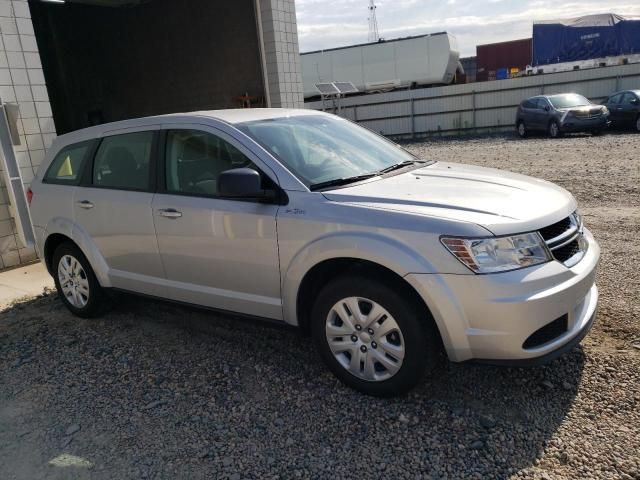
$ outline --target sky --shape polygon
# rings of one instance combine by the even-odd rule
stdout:
[[[446,31],[455,35],[458,41],[461,56],[474,56],[476,45],[531,37],[532,21],[574,17],[596,13],[616,13],[620,15],[640,17],[640,0],[583,0],[579,2],[563,2],[559,0],[535,0],[529,1],[495,0],[376,0],[376,12],[380,37],[388,39],[420,34]],[[368,37],[368,0],[296,0],[298,31],[301,52],[367,42]]]

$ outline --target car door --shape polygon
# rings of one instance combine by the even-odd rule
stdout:
[[[630,127],[635,125],[636,118],[638,113],[638,99],[634,93],[630,92],[625,92],[622,98],[620,103],[618,113],[619,111],[620,121],[621,125],[625,127]]]
[[[158,249],[152,213],[152,205],[155,177],[152,159],[159,127],[152,126],[143,128],[112,131],[104,134],[97,145],[90,168],[85,169],[81,185],[74,191],[74,220],[80,230],[77,235],[84,237],[106,262],[109,277],[113,287],[156,296],[164,296],[164,273]]]
[[[166,275],[167,296],[174,300],[253,315],[281,319],[282,314],[276,220],[279,205],[244,199],[230,199],[221,197],[217,191],[217,179],[221,172],[234,168],[247,167],[260,171],[264,182],[274,182],[265,172],[265,165],[258,167],[261,161],[228,134],[212,127],[179,124],[166,126],[161,142],[163,147],[159,184],[160,190],[153,202],[154,219],[159,248]]]
[[[538,129],[536,122],[536,110],[537,106],[536,103],[536,99],[528,99],[522,103],[522,117],[525,124],[526,128],[530,130],[534,130]]]
[[[535,99],[536,105],[535,114],[534,112],[536,127],[541,130],[546,131],[551,117],[551,106],[546,98],[539,98]]]
[[[622,98],[623,94],[619,93],[608,98],[605,104],[610,112],[609,119],[614,126],[618,127],[622,125],[622,119],[620,102]]]

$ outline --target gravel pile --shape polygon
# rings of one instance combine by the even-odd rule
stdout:
[[[115,310],[100,320],[83,320],[71,316],[51,293],[22,302],[0,313],[0,479],[139,478],[267,478],[531,478],[546,479],[605,478],[640,479],[640,339],[637,265],[640,261],[640,189],[639,135],[609,135],[596,137],[517,141],[504,137],[426,142],[408,145],[410,149],[432,158],[506,168],[555,181],[576,193],[586,220],[604,248],[599,280],[602,295],[599,321],[582,346],[547,366],[532,369],[446,364],[406,398],[384,400],[366,397],[343,387],[321,364],[308,339],[289,329],[127,296],[117,296]]]

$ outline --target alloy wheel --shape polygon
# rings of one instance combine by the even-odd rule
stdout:
[[[325,332],[328,345],[332,353],[340,365],[353,375],[362,380],[375,382],[387,380],[395,375],[401,369],[405,353],[405,342],[400,328],[397,322],[393,317],[384,307],[369,299],[358,297],[348,297],[337,302],[330,310],[326,320]]]
[[[552,138],[556,138],[558,136],[559,132],[559,128],[556,122],[552,122],[550,125],[549,129],[549,133]]]
[[[90,290],[88,277],[80,262],[76,258],[71,255],[67,254],[60,259],[58,266],[58,280],[63,293],[68,302],[73,306],[80,309],[85,307],[89,300]]]
[[[526,127],[523,121],[518,124],[518,133],[520,137],[525,137],[526,133]]]

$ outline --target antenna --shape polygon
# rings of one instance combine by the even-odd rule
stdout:
[[[370,0],[369,7],[368,5],[369,15],[368,19],[369,23],[368,40],[370,42],[378,42],[380,38],[379,36],[378,27],[376,16],[376,6],[374,0]]]

